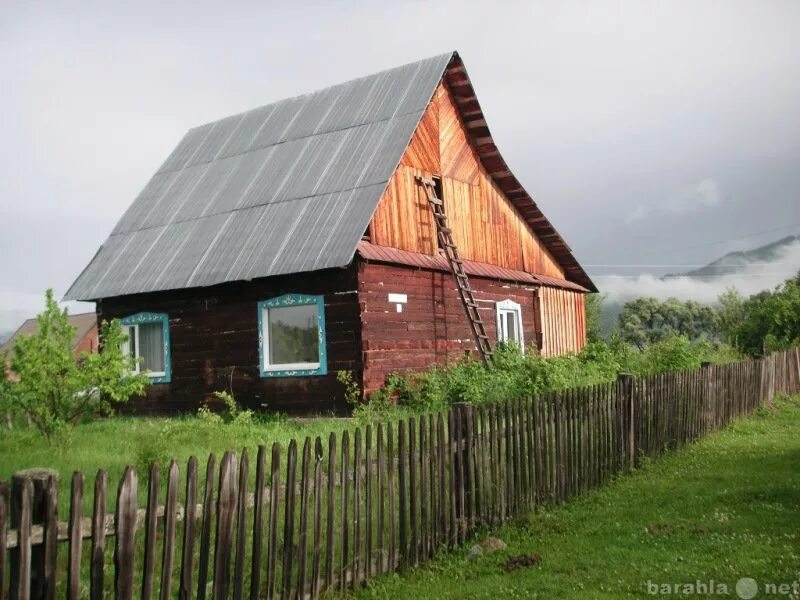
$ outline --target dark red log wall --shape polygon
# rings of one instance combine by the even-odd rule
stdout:
[[[361,336],[355,265],[345,268],[218,285],[214,287],[135,295],[103,300],[96,305],[99,319],[121,318],[142,311],[168,313],[170,323],[172,383],[151,385],[146,397],[134,400],[124,409],[141,413],[195,412],[204,401],[213,400],[213,391],[231,389],[241,405],[254,409],[313,414],[335,412],[341,414],[349,411],[343,397],[343,386],[336,381],[336,370],[350,370],[360,379]],[[261,378],[259,372],[257,302],[288,293],[323,294],[325,299],[328,375],[291,378]]]
[[[361,260],[359,267],[359,303],[361,310],[363,344],[364,390],[367,395],[380,387],[389,373],[396,372],[422,371],[434,364],[445,364],[459,359],[467,352],[475,352],[475,344],[452,275],[445,272],[425,270],[405,266],[365,262]],[[535,345],[537,332],[541,330],[536,288],[526,285],[470,276],[470,284],[475,292],[476,300],[482,305],[481,312],[492,343],[496,342],[496,320],[495,303],[509,298],[521,305],[525,346]],[[388,293],[406,294],[408,298],[402,313],[397,313],[396,305],[388,301]]]

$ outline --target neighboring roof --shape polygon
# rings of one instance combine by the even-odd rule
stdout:
[[[375,262],[406,265],[423,269],[450,272],[450,268],[446,258],[441,252],[435,256],[402,250],[396,248],[377,245],[366,241],[360,241],[357,250],[358,254],[364,259]],[[482,262],[463,260],[463,268],[468,275],[541,286],[553,287],[589,293],[588,289],[573,282],[553,277],[504,268]]]
[[[96,324],[97,320],[96,314],[94,312],[71,315],[69,315],[69,323],[77,329],[72,340],[72,347],[74,350]],[[24,321],[23,323],[9,339],[0,346],[0,353],[13,350],[14,342],[20,335],[34,335],[38,330],[38,321],[34,318]]]
[[[207,286],[228,282],[349,265],[385,189],[443,75],[448,82],[486,168],[572,279],[594,291],[594,286],[561,239],[505,165],[492,141],[458,53],[448,53],[228,117],[190,130],[132,204],[102,246],[66,294],[65,299],[88,300],[146,292]]]

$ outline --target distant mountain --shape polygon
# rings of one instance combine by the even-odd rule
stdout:
[[[0,345],[4,343],[6,341],[13,335],[14,331],[15,330],[0,330]]]
[[[751,250],[731,252],[712,262],[700,268],[678,275],[669,275],[665,277],[673,277],[680,276],[698,278],[705,278],[718,277],[724,275],[732,275],[742,272],[745,268],[754,263],[768,263],[781,259],[788,247],[800,242],[800,235],[792,235]]]

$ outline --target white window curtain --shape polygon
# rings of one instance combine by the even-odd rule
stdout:
[[[163,373],[165,369],[164,344],[163,326],[161,322],[154,322],[152,323],[144,323],[139,325],[139,355],[142,359],[141,369],[150,371],[154,373]]]

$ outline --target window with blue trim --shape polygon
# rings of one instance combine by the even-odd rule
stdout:
[[[259,347],[260,373],[262,377],[278,377],[323,375],[327,373],[324,303],[323,296],[288,294],[258,303]]]
[[[143,312],[121,319],[122,328],[128,339],[123,345],[123,351],[130,356],[134,364],[134,372],[138,373],[142,372],[147,373],[153,383],[167,383],[171,381],[171,366],[169,324],[168,315],[164,313],[157,313]]]

